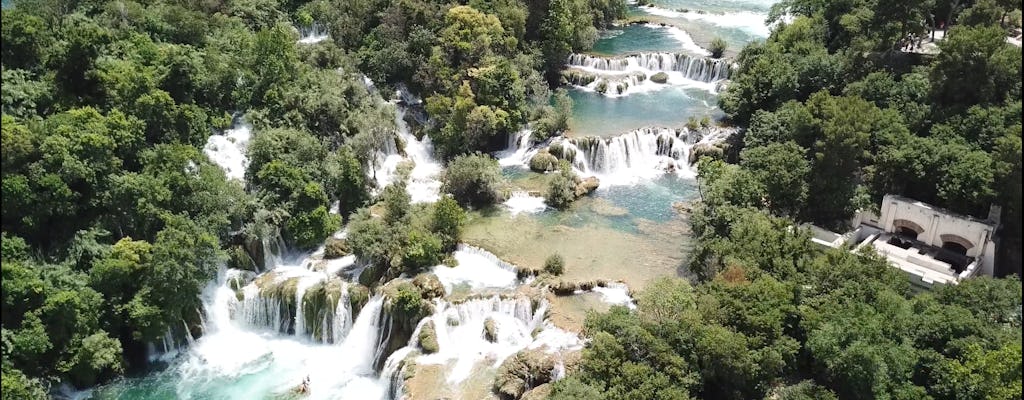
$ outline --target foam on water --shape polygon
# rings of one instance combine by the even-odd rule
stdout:
[[[547,209],[547,206],[543,197],[533,196],[526,192],[518,191],[512,193],[509,199],[504,202],[504,206],[508,209],[513,217],[521,213],[532,214],[540,213]]]
[[[624,284],[616,283],[612,283],[605,287],[594,287],[592,291],[600,294],[602,301],[610,304],[626,306],[631,309],[635,309],[636,307],[633,298],[629,295],[628,288]]]
[[[770,27],[766,24],[767,14],[758,12],[748,11],[712,12],[682,11],[678,11],[652,6],[640,6],[639,9],[650,14],[669,18],[682,19],[694,21],[703,21],[724,28],[736,28],[758,37],[767,37],[770,33]]]
[[[446,293],[451,294],[455,285],[462,284],[467,284],[473,289],[498,288],[514,288],[518,281],[515,266],[501,260],[493,254],[482,249],[464,244],[460,244],[453,255],[458,265],[454,267],[443,265],[435,266],[432,271],[444,285]]]

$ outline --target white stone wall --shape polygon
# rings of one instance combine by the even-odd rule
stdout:
[[[899,196],[887,195],[882,202],[879,223],[885,232],[897,232],[900,224],[913,227],[918,233],[917,240],[932,246],[941,247],[946,240],[963,243],[967,249],[967,256],[980,258],[983,262],[981,274],[992,275],[995,250],[992,238],[995,228],[994,224],[953,214],[930,205]],[[900,222],[900,219],[911,223]]]

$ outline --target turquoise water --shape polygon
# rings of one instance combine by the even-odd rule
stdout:
[[[658,52],[681,52],[680,42],[672,36],[668,30],[640,25],[630,25],[621,28],[605,32],[602,37],[594,46],[590,53],[608,56],[615,56],[629,54],[643,51]]]
[[[572,89],[569,94],[573,101],[573,115],[571,121],[571,133],[575,136],[595,135],[604,137],[617,136],[635,129],[651,126],[664,127],[682,127],[691,116],[699,117],[707,115],[714,119],[723,115],[717,107],[717,95],[702,89],[673,86],[658,91],[631,94],[623,97],[611,98],[599,94],[578,89]]]
[[[548,226],[562,225],[579,228],[591,225],[608,226],[627,233],[642,234],[637,223],[643,220],[658,223],[666,223],[676,218],[677,213],[672,207],[673,202],[690,201],[697,197],[695,182],[690,179],[685,179],[673,174],[667,174],[660,177],[631,185],[609,186],[598,190],[588,197],[580,201],[567,211],[559,211],[550,209],[532,216]],[[521,179],[535,173],[519,167],[506,167],[502,173],[510,180]],[[621,215],[599,211],[609,205],[617,211],[626,213]]]

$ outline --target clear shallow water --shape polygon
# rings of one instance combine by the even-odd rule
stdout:
[[[598,55],[611,56],[625,55],[643,51],[654,52],[678,52],[683,50],[680,42],[669,29],[665,28],[642,25],[629,25],[620,28],[608,31],[602,34],[602,38],[597,41],[590,52]]]
[[[599,94],[576,89],[570,90],[569,94],[573,101],[573,115],[571,121],[571,136],[598,136],[607,137],[616,136],[638,128],[653,126],[662,127],[682,127],[692,115],[698,118],[706,115],[714,119],[722,115],[717,106],[717,95],[703,89],[680,86],[666,86],[663,90],[632,94],[628,96],[613,98],[606,97]]]

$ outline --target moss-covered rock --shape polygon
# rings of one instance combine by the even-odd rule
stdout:
[[[236,245],[230,247],[227,251],[228,254],[227,267],[247,271],[257,271],[258,267],[256,263],[242,245]]]
[[[597,84],[596,89],[595,87],[596,92],[603,94],[607,92],[608,86],[607,82],[602,80]]]
[[[522,351],[507,359],[499,367],[495,379],[493,389],[502,399],[520,399],[529,390],[540,385],[550,382],[553,371],[555,367],[555,362],[552,356],[539,349]]]
[[[255,272],[244,270],[238,271],[232,274],[228,277],[228,284],[231,289],[236,291],[240,290],[251,282],[256,278]]]
[[[668,78],[668,74],[664,72],[658,72],[651,76],[650,79],[651,81],[656,83],[663,84],[667,83]]]
[[[303,296],[302,305],[304,324],[314,340],[321,341],[325,339],[332,340],[334,334],[333,329],[333,322],[338,303],[344,296],[345,284],[338,278],[319,282],[307,289]]]
[[[369,265],[360,272],[358,279],[359,284],[369,287],[375,287],[381,280],[381,279],[387,271],[387,268],[375,265]]]
[[[353,316],[357,315],[369,300],[370,291],[366,286],[356,284],[348,286],[348,292],[351,312]]]
[[[395,279],[390,281],[380,289],[384,297],[383,312],[386,318],[390,319],[391,329],[383,354],[389,354],[405,346],[409,341],[417,325],[421,319],[431,314],[433,310],[432,304],[424,300],[420,289],[407,279]],[[377,360],[376,367],[382,367],[385,356]]]
[[[547,152],[541,151],[534,155],[529,161],[529,167],[532,171],[541,173],[553,171],[558,167],[558,158]]]
[[[425,354],[431,354],[439,351],[439,346],[433,321],[427,321],[421,328],[418,335],[419,346]]]
[[[483,336],[486,340],[491,342],[496,343],[498,339],[498,330],[496,322],[491,318],[487,318],[484,322]]]
[[[351,254],[351,250],[346,240],[344,239],[339,239],[331,237],[326,240],[324,252],[324,259],[334,259],[346,256]]]
[[[561,142],[552,143],[547,149],[548,153],[556,157],[557,159],[569,161],[571,164],[575,159],[576,153],[572,148],[563,146]]]
[[[530,390],[523,394],[520,400],[545,400],[550,396],[552,389],[551,383],[544,383]]]
[[[713,159],[719,160],[724,158],[724,151],[721,147],[707,143],[700,143],[691,148],[688,160],[689,164],[693,164],[703,157],[710,157]]]
[[[424,273],[416,276],[412,281],[413,285],[419,289],[421,294],[424,299],[431,299],[445,296],[445,291],[444,286],[440,281],[437,276],[431,273]]]

